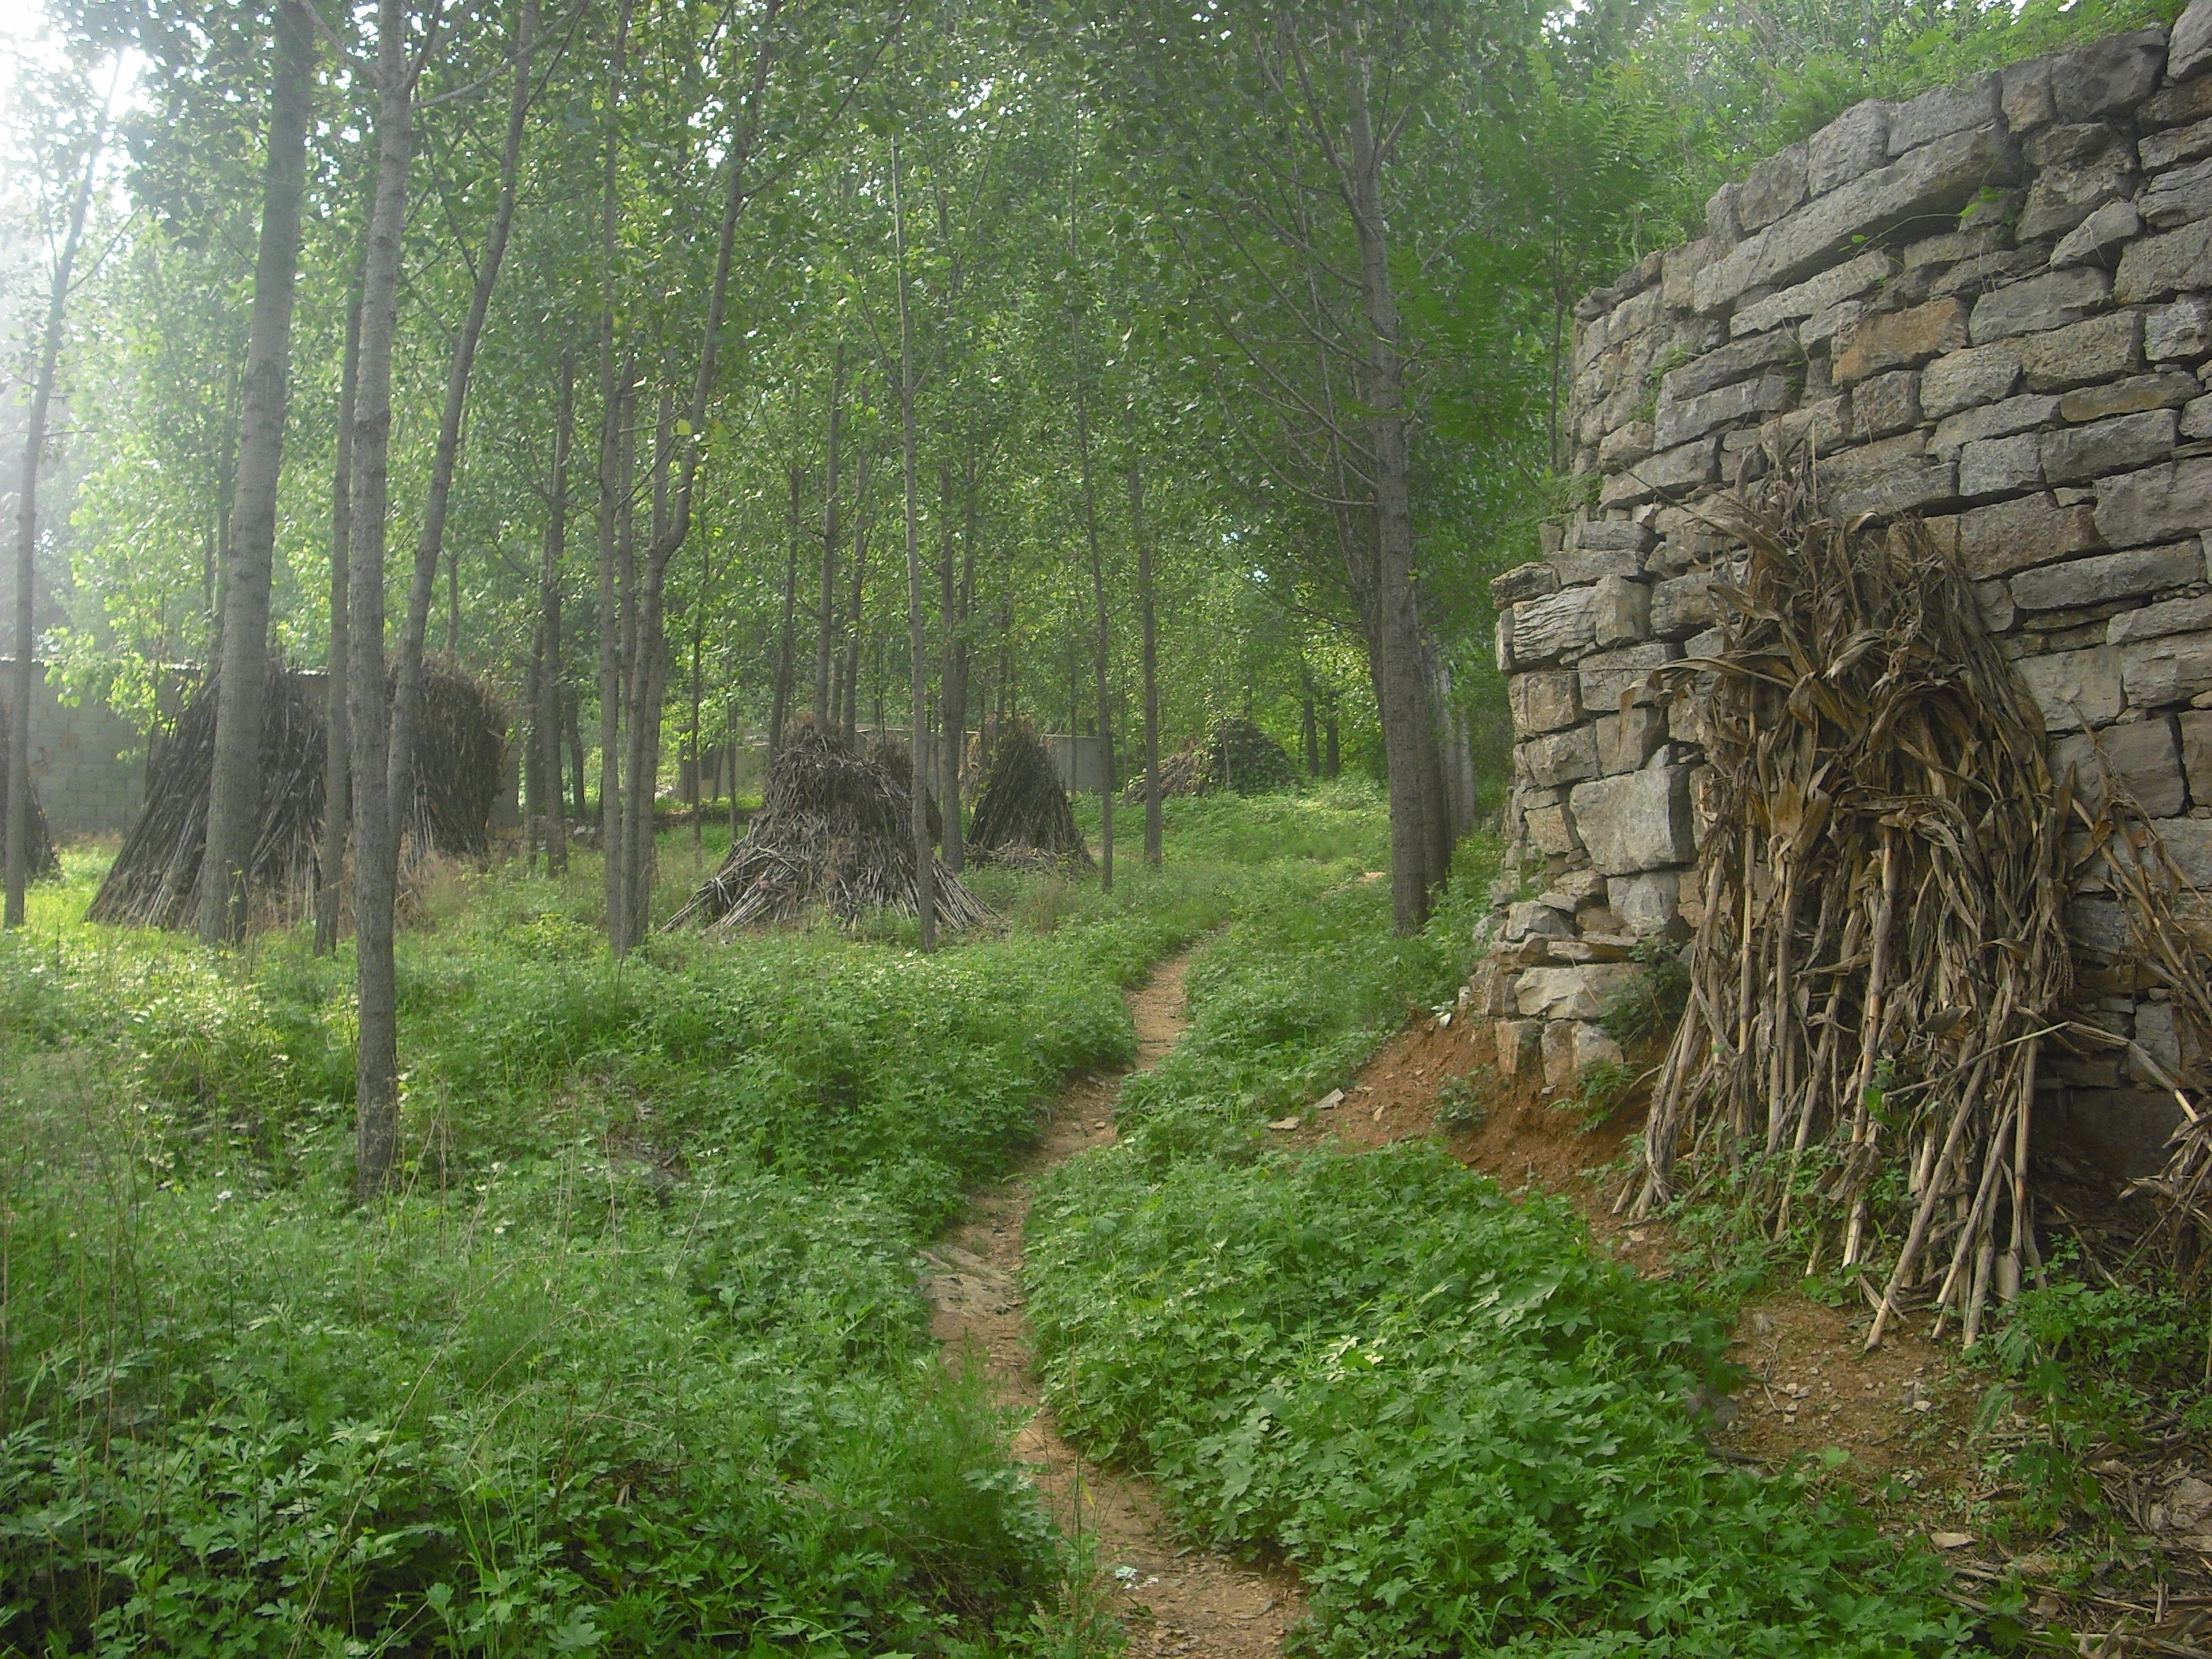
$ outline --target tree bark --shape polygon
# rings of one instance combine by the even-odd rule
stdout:
[[[1152,540],[1144,513],[1142,476],[1139,465],[1133,461],[1129,473],[1130,512],[1139,560],[1138,579],[1141,631],[1141,665],[1146,777],[1145,799],[1144,857],[1153,868],[1160,866],[1164,858],[1159,770],[1159,736],[1154,580]]]
[[[793,679],[796,568],[800,532],[802,481],[801,470],[794,464],[789,470],[788,533],[787,566],[783,584],[781,614],[776,654],[769,738],[769,757],[771,763],[782,748]],[[732,798],[734,801],[734,750],[732,765]],[[732,742],[735,743],[735,727],[732,727]]]
[[[935,857],[927,827],[927,701],[928,657],[919,537],[914,333],[908,275],[902,179],[896,130],[890,141],[895,252],[900,342],[900,397],[910,667],[911,831],[915,864],[920,949],[927,954],[936,945]]]
[[[949,455],[939,463],[939,585],[941,643],[939,675],[940,728],[936,781],[943,822],[944,860],[948,871],[957,876],[964,868],[964,842],[960,802],[961,750],[964,738],[964,689],[962,685],[963,650],[953,554],[952,468]]]
[[[270,665],[268,641],[278,485],[288,404],[289,350],[305,182],[307,136],[314,72],[313,24],[304,0],[282,0],[276,13],[276,55],[267,135],[263,207],[243,389],[241,442],[232,516],[213,758],[198,898],[198,932],[207,945],[234,943],[244,936],[248,908],[247,872],[264,791],[260,761]]]
[[[531,713],[532,741],[526,747],[521,763],[522,801],[522,836],[526,867],[535,873],[542,838],[542,823],[544,814],[544,746],[538,740],[537,712],[542,708],[542,694],[545,675],[545,641],[542,619],[532,629],[532,653],[526,681],[525,706]]]
[[[535,0],[523,0],[514,40],[512,89],[501,161],[500,190],[488,242],[479,259],[468,313],[453,349],[446,395],[415,558],[392,702],[389,768],[391,796],[404,804],[411,800],[414,786],[414,746],[422,698],[427,629],[463,432],[463,420],[477,349],[510,234],[519,187],[520,150],[532,89],[530,67],[536,21]],[[404,817],[387,827],[397,841]]]
[[[18,490],[15,654],[8,771],[4,914],[0,914],[0,925],[16,929],[25,925],[28,878],[31,802],[29,721],[31,701],[36,687],[35,591],[38,528],[37,486],[63,339],[67,296],[89,208],[99,155],[106,139],[104,129],[94,139],[88,155],[54,274],[25,428],[25,442]]]
[[[617,361],[615,294],[619,175],[619,111],[633,0],[620,0],[610,69],[602,205],[599,380],[601,416],[598,463],[597,673],[599,713],[599,833],[605,918],[611,948],[619,953],[623,921],[620,763],[621,713],[623,679],[619,611],[617,544],[623,487],[621,462],[628,375]]]
[[[1109,689],[1109,622],[1101,546],[1097,520],[1084,363],[1085,343],[1079,313],[1071,319],[1077,437],[1079,461],[1079,479],[1095,609],[1095,658],[1097,733],[1101,746],[1100,801],[1101,806],[1100,865],[1103,891],[1113,890],[1113,830],[1114,748]]]
[[[562,629],[561,583],[565,552],[568,507],[568,476],[573,442],[575,356],[573,349],[564,349],[560,361],[552,463],[552,479],[540,584],[540,627],[544,642],[544,663],[533,720],[545,781],[544,834],[548,872],[556,876],[567,871],[568,834],[562,787]]]
[[[1368,100],[1368,65],[1362,52],[1348,46],[1345,54],[1351,118],[1349,198],[1359,259],[1362,301],[1370,334],[1364,392],[1372,438],[1377,551],[1377,603],[1382,657],[1377,675],[1385,728],[1391,823],[1393,918],[1400,933],[1417,933],[1426,918],[1432,872],[1427,827],[1430,732],[1419,678],[1419,641],[1413,587],[1414,544],[1410,499],[1409,456],[1397,311],[1389,267],[1388,230],[1380,196],[1382,165]]]
[[[844,379],[844,345],[841,340],[834,349],[825,470],[823,544],[812,714],[816,732],[827,736],[832,726],[831,683],[838,530],[838,479],[842,433],[842,403]]]
[[[398,1125],[395,970],[393,945],[398,852],[388,768],[391,749],[384,643],[390,435],[392,423],[392,373],[411,142],[413,78],[408,59],[405,0],[379,0],[377,173],[363,284],[362,342],[356,392],[354,541],[349,571],[351,659],[349,675],[355,820],[355,918],[357,1004],[356,1197],[365,1202],[383,1190],[397,1156]]]
[[[349,310],[341,377],[336,454],[331,488],[330,608],[331,639],[326,675],[325,804],[319,864],[313,949],[318,956],[335,951],[341,915],[344,863],[351,816],[349,728],[349,579],[353,500],[353,436],[362,323],[361,285],[357,279]]]
[[[870,527],[867,500],[872,452],[865,446],[860,449],[855,470],[852,576],[849,608],[845,622],[846,637],[842,664],[833,697],[833,712],[840,720],[848,742],[857,741],[859,720],[858,683],[860,671],[864,623],[864,582]]]
[[[624,953],[642,937],[649,921],[650,884],[655,865],[655,814],[665,658],[662,612],[665,559],[658,554],[669,532],[668,485],[675,416],[672,395],[664,388],[658,401],[654,434],[652,535],[643,568],[630,569],[628,642],[629,679],[624,714],[627,728],[623,792],[623,894],[625,917],[620,953]]]

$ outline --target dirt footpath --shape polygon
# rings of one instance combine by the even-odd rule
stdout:
[[[1139,1477],[1104,1472],[1082,1457],[1061,1437],[1032,1375],[1030,1339],[1021,1293],[1022,1238],[1035,1179],[1077,1152],[1115,1140],[1114,1107],[1122,1074],[1085,1078],[1069,1087],[1057,1101],[1039,1145],[1001,1187],[975,1197],[968,1219],[926,1253],[933,1264],[933,1332],[952,1354],[972,1349],[983,1358],[994,1395],[1002,1403],[1030,1414],[1015,1443],[1064,1528],[1094,1540],[1112,1607],[1127,1626],[1131,1656],[1193,1656],[1204,1659],[1273,1659],[1304,1607],[1295,1577],[1246,1566],[1177,1536],[1149,1483]],[[1182,1006],[1187,955],[1165,962],[1128,1000],[1139,1045],[1135,1070],[1152,1066],[1172,1048],[1188,1022]]]

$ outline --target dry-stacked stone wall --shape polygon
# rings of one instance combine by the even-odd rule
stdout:
[[[1709,499],[1784,456],[1808,457],[1826,512],[1920,514],[1975,581],[1984,616],[2042,706],[2057,761],[2094,792],[2107,764],[2155,818],[2183,871],[2212,887],[2212,0],[2197,0],[2173,28],[2122,34],[1897,103],[1864,102],[1712,197],[1705,237],[1652,256],[1577,308],[1568,428],[1593,503],[1547,533],[1541,556],[1493,582],[1517,749],[1510,825],[1518,859],[1495,951],[1471,991],[1496,1024],[1501,1070],[1540,1069],[1553,1088],[1620,1053],[1595,1019],[1633,974],[1637,943],[1695,924],[1701,754],[1696,701],[1666,702],[1644,684],[1651,671],[1717,642],[1711,587],[1730,556]],[[2041,1116],[2108,1163],[2139,1165],[2154,1154],[2174,1109],[2121,1057],[2061,1060]],[[2099,1018],[2169,1064],[2179,1058],[2171,1011],[2134,988],[2118,904],[2087,890],[2071,905],[2080,975]]]

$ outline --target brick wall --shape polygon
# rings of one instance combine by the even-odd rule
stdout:
[[[122,760],[118,757],[143,745],[143,734],[97,702],[64,707],[40,673],[30,708],[30,771],[33,787],[56,837],[129,830],[143,805],[143,759]],[[14,663],[0,658],[0,696],[13,684]]]
[[[1782,456],[1808,457],[1829,513],[1921,514],[1974,580],[1985,618],[2041,704],[2056,760],[2096,788],[2095,744],[2153,814],[2184,872],[2212,886],[2212,0],[2196,0],[2173,28],[2120,35],[1895,104],[1863,103],[1713,196],[1705,237],[1653,256],[1577,308],[1568,428],[1597,504],[1547,532],[1541,556],[1492,584],[1517,748],[1510,818],[1519,899],[1497,917],[1499,943],[1475,987],[1508,1073],[1540,1066],[1553,1088],[1618,1050],[1594,1022],[1638,939],[1695,921],[1699,750],[1695,703],[1661,704],[1644,677],[1717,641],[1710,587],[1731,554],[1699,503]],[[2042,1119],[2116,1169],[2152,1164],[2175,1108],[2119,1058],[2057,1058]],[[2178,1056],[2171,1010],[2100,970],[2124,942],[2116,904],[2085,892],[2070,915],[2084,983],[2104,989],[2096,1016],[2171,1065]]]

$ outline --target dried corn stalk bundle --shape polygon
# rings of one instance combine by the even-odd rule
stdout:
[[[204,844],[212,777],[217,696],[211,675],[185,708],[173,733],[158,746],[149,771],[146,807],[126,838],[88,913],[92,921],[183,929],[191,925]],[[316,890],[325,804],[327,683],[320,674],[276,667],[265,705],[260,758],[264,794],[247,872],[255,926],[284,925],[305,912]],[[482,859],[489,854],[490,817],[504,759],[505,722],[497,703],[477,683],[450,666],[431,665],[426,671],[411,789],[403,823],[409,866],[438,853]]]
[[[1067,794],[1047,747],[1030,723],[1017,717],[994,725],[985,737],[982,775],[967,842],[978,859],[1024,868],[1041,868],[1064,862],[1088,867],[1094,860],[1075,823]]]
[[[126,837],[87,914],[93,922],[185,929],[191,925],[203,857],[214,763],[217,696],[215,676],[208,677],[183,712],[173,732],[158,744],[149,770],[146,806]],[[264,792],[246,875],[256,926],[302,914],[315,892],[325,797],[325,722],[320,678],[273,666],[264,703],[259,758]]]
[[[2082,865],[2120,900],[2132,945],[2124,969],[2135,991],[2163,990],[2173,1014],[2178,1055],[2154,1056],[2132,1039],[2127,1046],[2133,1067],[2171,1091],[2183,1115],[2169,1141],[2168,1160],[2157,1174],[2132,1183],[2126,1194],[2149,1196],[2159,1206],[2160,1239],[2165,1255],[2194,1290],[2212,1283],[2205,1267],[2212,1259],[2212,902],[2183,877],[2140,807],[2115,789],[2103,814],[2080,813],[2089,827],[2089,847]],[[2104,1034],[2081,1027],[2087,1037]]]
[[[1722,588],[1719,652],[1661,672],[1677,696],[1708,683],[1709,823],[1700,851],[1704,908],[1690,955],[1691,1000],[1656,1084],[1635,1208],[1640,1214],[1679,1194],[1733,1177],[1778,1239],[1796,1222],[1813,1231],[1812,1260],[1856,1269],[1876,1310],[1869,1347],[1899,1308],[1933,1300],[1976,1338],[1991,1292],[2008,1298],[2037,1261],[2026,1169],[2039,1047],[2071,992],[2060,875],[2064,805],[2051,785],[2040,713],[1984,629],[1967,582],[1916,520],[1885,527],[1827,520],[1797,483],[1783,477],[1734,507],[1726,529],[1743,544],[1741,586]]]
[[[33,881],[57,878],[60,874],[59,862],[48,823],[34,786],[29,789],[27,868]],[[0,863],[3,865],[11,817],[9,810],[9,767],[11,725],[7,704],[0,702]]]
[[[909,793],[890,773],[854,752],[841,737],[806,726],[787,742],[772,763],[761,808],[720,868],[665,925],[667,931],[697,923],[711,933],[793,921],[817,908],[848,922],[876,908],[917,915],[920,904]],[[940,864],[934,872],[935,910],[939,925],[951,930],[988,921],[988,909]]]

